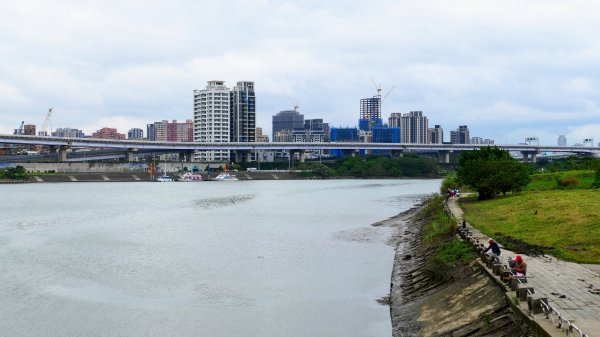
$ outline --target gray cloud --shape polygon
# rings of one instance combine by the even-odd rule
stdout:
[[[594,35],[599,29],[600,4],[584,0],[564,1],[545,0],[486,2],[466,1],[351,1],[322,3],[318,1],[284,2],[266,0],[254,1],[203,2],[181,1],[29,1],[3,3],[0,13],[0,132],[8,133],[22,121],[41,125],[48,107],[56,108],[52,127],[78,127],[89,133],[104,126],[115,126],[122,132],[161,119],[184,119],[192,117],[192,89],[203,88],[207,80],[223,79],[232,87],[239,80],[254,80],[257,86],[258,123],[269,132],[272,114],[292,107],[285,94],[298,101],[302,112],[309,118],[321,117],[335,126],[355,125],[358,118],[359,99],[376,94],[370,76],[382,83],[385,92],[394,85],[394,90],[384,104],[384,118],[390,113],[423,110],[433,124],[441,124],[447,131],[463,124],[469,125],[473,136],[494,138],[499,142],[520,142],[526,137],[538,135],[543,143],[554,144],[558,134],[567,134],[570,144],[591,137],[600,141],[599,105],[600,43]]]

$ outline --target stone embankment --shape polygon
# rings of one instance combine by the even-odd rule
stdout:
[[[434,247],[423,251],[420,246],[423,239],[421,229],[427,220],[419,217],[418,207],[381,223],[377,225],[395,225],[400,231],[393,244],[397,244],[396,256],[391,280],[390,309],[394,337],[411,336],[529,336],[529,328],[513,311],[503,292],[483,271],[481,266],[477,263],[467,266],[459,266],[454,269],[449,280],[441,282],[432,279],[426,271],[426,264],[435,251]]]
[[[502,247],[502,260],[477,259],[468,266],[456,267],[447,281],[439,282],[431,278],[427,270],[427,265],[436,248],[423,249],[421,229],[428,219],[421,219],[417,208],[375,225],[397,226],[399,232],[394,242],[397,246],[395,262],[392,275],[389,303],[394,337],[405,336],[555,336],[600,337],[600,274],[588,266],[558,260],[548,255],[536,256],[523,255],[528,264],[527,279],[506,284],[500,279],[510,271],[502,261],[516,254]],[[461,237],[480,252],[488,238],[465,222],[465,228],[460,230]],[[455,198],[450,198],[446,209],[462,224],[463,214]]]
[[[588,337],[600,336],[600,277],[597,272],[579,264],[561,261],[549,256],[530,256],[522,254],[528,264],[527,279],[506,284],[500,279],[510,271],[502,261],[516,253],[502,248],[502,260],[477,259],[469,266],[456,267],[451,273],[450,281],[438,282],[431,278],[426,268],[435,248],[423,250],[421,244],[423,240],[421,229],[428,219],[421,219],[416,209],[386,221],[391,225],[397,225],[401,233],[396,239],[397,250],[391,282],[390,307],[394,337],[405,336],[538,336],[551,337],[565,336]],[[465,222],[465,228],[460,230],[461,237],[480,252],[488,238]],[[446,209],[462,224],[463,214],[455,198],[450,198]]]

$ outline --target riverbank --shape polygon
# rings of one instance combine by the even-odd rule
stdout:
[[[377,226],[391,226],[396,228],[396,233],[389,244],[397,246],[391,278],[389,303],[393,337],[416,336],[459,336],[463,335],[476,336],[527,336],[527,328],[513,313],[505,299],[504,292],[481,271],[476,263],[465,266],[457,266],[452,270],[450,278],[443,281],[434,281],[424,269],[435,252],[435,248],[422,249],[423,228],[430,219],[423,217],[421,213],[426,200],[422,204],[389,219],[373,224]]]
[[[4,180],[0,182],[5,184],[12,183],[47,183],[70,182],[126,182],[151,181],[149,173],[143,172],[94,172],[88,173],[70,172],[68,173],[48,173],[33,175],[29,176],[26,180]],[[233,172],[239,180],[284,180],[307,179],[297,176],[294,172],[282,171],[274,171],[264,172]],[[205,181],[209,181],[217,176],[220,172],[212,172],[209,178],[208,173],[200,173]]]

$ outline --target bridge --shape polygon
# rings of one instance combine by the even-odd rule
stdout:
[[[281,150],[301,153],[301,158],[304,151],[317,150],[342,150],[352,154],[359,150],[386,150],[399,156],[408,152],[421,151],[438,152],[440,161],[448,164],[450,152],[477,150],[491,145],[483,144],[424,144],[402,143],[374,143],[352,142],[316,142],[312,143],[296,142],[170,142],[139,140],[122,140],[87,138],[76,138],[41,136],[17,135],[0,135],[0,143],[8,144],[37,145],[48,146],[58,151],[58,161],[67,161],[66,150],[74,147],[116,149],[127,151],[130,157],[143,153],[148,153],[153,151],[162,152],[169,152],[190,153],[194,151],[228,150],[235,151],[249,151],[253,152],[275,150]],[[600,152],[600,147],[580,147],[536,145],[519,144],[515,145],[496,145],[497,147],[505,150],[522,153],[524,162],[535,162],[539,153],[552,152],[599,156]]]

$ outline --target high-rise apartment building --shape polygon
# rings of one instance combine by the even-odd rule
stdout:
[[[147,124],[147,129],[146,136],[147,140],[151,141],[155,141],[155,125],[153,124]]]
[[[171,123],[169,123],[167,130],[167,136],[168,141],[183,142],[193,142],[193,136],[194,124],[193,120],[189,119],[184,122],[180,123],[175,120]]]
[[[201,90],[194,90],[194,125],[193,140],[196,142],[230,142],[230,90],[224,85],[224,81],[208,81],[206,88]],[[229,162],[230,154],[228,150],[220,150],[216,151],[198,151],[194,154],[196,160],[207,162]]]
[[[400,127],[374,127],[372,130],[372,137],[371,141],[374,143],[400,143]],[[374,150],[373,153],[388,153],[389,151]]]
[[[189,142],[193,141],[193,134],[194,124],[193,120],[187,120],[181,123],[176,120],[169,122],[167,119],[159,122],[155,122],[151,124],[147,124],[147,136],[148,140],[155,141],[185,142]]]
[[[84,133],[82,130],[71,128],[57,128],[56,130],[52,132],[52,136],[59,137],[84,138]]]
[[[346,128],[338,127],[332,127],[331,130],[331,142],[359,142],[360,140],[359,130],[357,128],[353,128],[345,127]],[[344,156],[349,151],[339,150],[331,150],[331,155],[336,156]]]
[[[143,134],[143,130],[139,128],[133,128],[129,130],[127,136],[128,139],[142,139],[144,138]]]
[[[284,111],[281,111],[272,117],[272,127],[273,141],[275,141],[277,132],[284,131],[290,131],[304,129],[304,116],[295,110],[288,110]]]
[[[125,134],[118,133],[116,128],[111,128],[105,127],[101,129],[92,134],[92,138],[107,139],[119,139],[124,140],[125,138]]]
[[[370,98],[365,98],[360,100],[360,110],[359,129],[365,131],[369,131],[375,126],[382,125],[381,112],[381,102],[382,100],[380,95],[377,95]]]
[[[442,144],[443,142],[443,128],[439,125],[435,125],[434,128],[429,128],[429,143],[434,144]]]
[[[480,137],[471,137],[470,144],[479,144],[492,145],[494,144],[494,140],[489,139]]]
[[[230,142],[256,142],[256,99],[254,87],[254,82],[250,81],[239,81],[230,93]],[[245,161],[256,161],[256,153],[248,151],[232,151],[231,160],[236,162]]]
[[[388,119],[388,126],[391,128],[400,128],[401,124],[401,119],[402,115],[403,114],[395,112],[397,113],[391,113],[389,118]]]
[[[560,146],[567,146],[567,139],[565,135],[560,135],[558,136],[557,145]]]
[[[230,125],[230,140],[233,142],[256,142],[256,99],[254,87],[254,82],[250,81],[241,81],[231,90],[230,95],[231,124]]]
[[[461,125],[456,131],[452,131],[450,132],[451,142],[453,144],[469,144],[470,142],[470,132],[467,125]]]
[[[30,124],[26,124],[24,125],[23,134],[26,135],[31,135],[35,136],[36,134],[36,125]]]
[[[264,135],[261,127],[256,127],[256,133],[255,131],[256,137],[256,142],[269,142],[269,137],[266,135]]]
[[[151,124],[147,124],[147,136],[148,140],[153,141],[166,141],[167,139],[167,127],[168,121],[164,120],[160,122],[155,122]]]
[[[278,131],[273,134],[273,142],[292,142],[292,130],[281,130],[283,131]]]
[[[400,133],[401,133],[400,142],[403,143],[407,143],[428,144],[428,120],[426,116],[424,116],[422,111],[411,111],[411,112],[403,114],[401,118]]]
[[[322,141],[325,142],[329,142],[330,140],[330,136],[331,130],[329,124],[330,123],[325,123],[324,124],[323,119],[306,119],[304,122],[304,130],[308,130],[316,134],[318,133],[322,133],[323,134]]]

